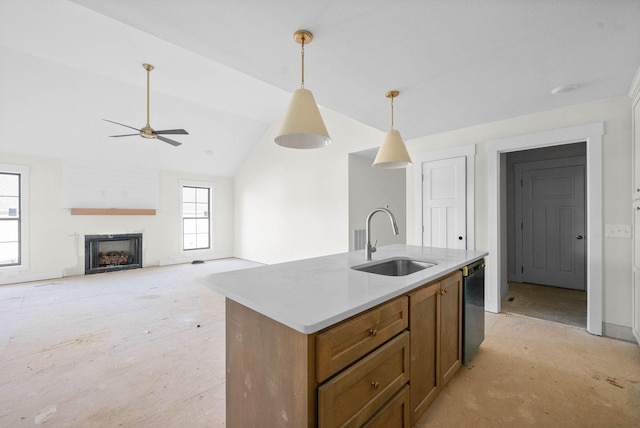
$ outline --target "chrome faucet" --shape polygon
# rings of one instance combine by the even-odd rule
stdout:
[[[394,235],[398,235],[399,232],[396,220],[393,214],[389,209],[385,208],[376,208],[369,213],[366,220],[366,227],[365,225],[366,233],[366,239],[365,256],[367,261],[372,260],[371,254],[376,251],[375,243],[372,247],[370,236],[370,222],[373,215],[378,212],[385,212],[389,217],[391,222],[392,228]]]

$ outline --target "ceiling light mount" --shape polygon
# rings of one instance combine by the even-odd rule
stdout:
[[[303,45],[308,44],[313,40],[313,36],[312,33],[306,30],[299,30],[294,33],[294,41],[299,44]]]

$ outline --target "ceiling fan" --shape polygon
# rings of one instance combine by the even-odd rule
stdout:
[[[149,77],[150,71],[154,69],[153,65],[144,63],[143,66],[147,72],[147,121],[145,126],[140,129],[110,120],[104,118],[103,120],[138,131],[138,133],[132,134],[112,135],[109,137],[122,137],[140,135],[141,137],[151,139],[155,138],[177,147],[183,143],[164,137],[163,135],[188,135],[187,130],[181,129],[161,130],[157,131],[151,128],[149,121]]]

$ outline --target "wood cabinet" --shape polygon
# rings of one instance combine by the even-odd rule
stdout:
[[[315,337],[303,334],[234,301],[226,298],[226,426],[230,428],[291,426],[292,427],[317,427],[317,417],[316,410],[317,383],[315,379]]]
[[[410,389],[408,385],[406,385],[378,412],[362,427],[367,428],[402,428],[410,426]]]
[[[318,426],[322,428],[326,427],[361,426],[384,408],[388,408],[397,393],[408,383],[410,374],[409,355],[410,344],[408,328],[409,322],[408,299],[405,295],[356,316],[319,333],[316,338],[316,351],[317,379],[319,383],[325,381],[318,387]],[[378,420],[385,419],[383,415],[377,415]]]
[[[337,325],[317,335],[317,382],[322,382],[332,375],[351,364],[399,333],[407,329],[408,325],[408,298],[402,298],[393,300]]]
[[[439,369],[438,364],[439,346],[438,315],[440,283],[436,282],[421,288],[409,295],[410,305],[411,353],[410,357],[411,371],[411,400],[412,420],[414,423],[436,397],[439,391]]]
[[[462,310],[462,275],[459,270],[441,281],[441,293],[439,294],[440,306],[439,314],[440,316],[440,324],[439,328],[440,336],[440,388],[444,387],[451,379],[460,367],[462,358],[462,336],[461,332]]]
[[[303,334],[227,298],[226,303],[226,425],[231,428],[253,426],[337,427],[410,427],[461,366],[461,273],[457,271],[440,280],[425,285],[407,295],[400,296],[314,334]]]
[[[461,365],[462,348],[461,333],[462,297],[462,277],[461,272],[456,272],[447,277],[429,284],[409,294],[411,342],[411,402],[412,424],[420,417],[435,398],[441,389],[453,376]]]
[[[318,394],[318,426],[322,428],[327,427],[338,427],[349,426],[360,427],[385,405],[396,393],[406,385],[409,380],[409,333],[405,331],[348,368],[319,387]]]

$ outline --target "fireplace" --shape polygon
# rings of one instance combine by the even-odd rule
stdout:
[[[142,268],[142,234],[118,234],[116,235],[85,235],[85,274],[90,274],[139,268]]]

